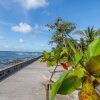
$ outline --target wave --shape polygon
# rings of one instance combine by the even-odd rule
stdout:
[[[41,55],[41,52],[21,52],[17,51],[19,52],[13,51],[0,51],[0,68],[3,68],[10,65],[21,62],[22,61],[23,61],[37,57]]]

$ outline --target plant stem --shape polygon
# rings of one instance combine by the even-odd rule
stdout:
[[[57,63],[56,67],[55,67],[53,72],[52,73],[51,78],[50,76],[50,81],[49,82],[53,81],[52,80],[52,78],[58,66],[58,60]]]

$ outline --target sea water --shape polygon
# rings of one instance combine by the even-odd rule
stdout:
[[[35,58],[41,55],[41,52],[26,52],[12,51],[0,51],[0,69],[14,64],[27,60],[34,58]]]

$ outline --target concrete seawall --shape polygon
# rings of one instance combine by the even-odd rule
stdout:
[[[14,73],[26,66],[39,59],[41,56],[40,56],[36,58],[35,58],[25,61],[12,65],[7,67],[0,70],[0,81],[1,81],[9,76]]]

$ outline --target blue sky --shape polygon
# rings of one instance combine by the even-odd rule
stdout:
[[[73,22],[76,25],[77,29],[85,30],[88,26],[93,26],[96,28],[94,29],[100,28],[100,0],[0,0],[0,51],[4,50],[5,51],[9,51],[7,50],[13,51],[17,50],[18,51],[37,51],[50,50],[51,46],[47,44],[49,42],[51,37],[51,33],[46,30],[48,29],[44,26],[47,24],[52,24],[55,19],[59,17],[62,17],[64,20]]]

